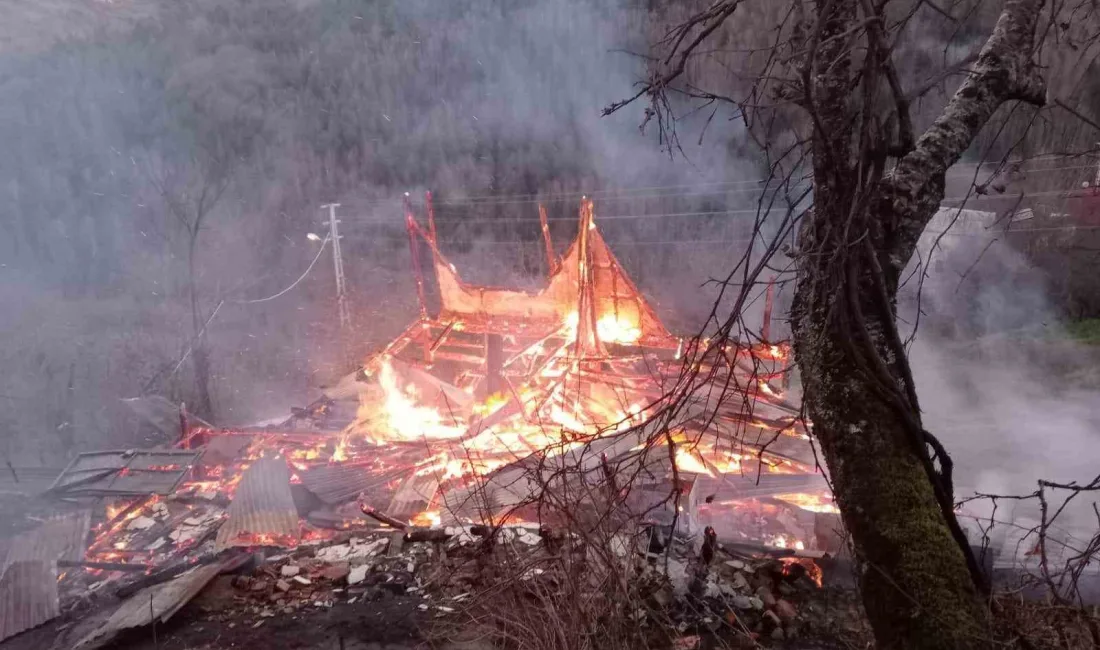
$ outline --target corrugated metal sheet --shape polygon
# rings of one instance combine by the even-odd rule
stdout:
[[[55,567],[39,561],[16,561],[6,568],[0,580],[0,641],[46,622],[60,615]]]
[[[147,625],[155,621],[163,623],[167,621],[205,587],[223,568],[223,562],[216,562],[190,570],[168,582],[146,588],[122,603],[106,622],[83,638],[75,647],[85,649],[102,646],[110,641],[122,630]]]
[[[374,492],[387,491],[385,486],[389,482],[408,474],[408,469],[381,471],[372,463],[342,464],[318,466],[299,473],[303,486],[316,496],[324,503],[330,505],[337,505],[353,500],[360,494],[365,492],[372,497]]]
[[[216,545],[218,550],[234,546],[253,546],[257,545],[290,546],[296,545],[300,540],[299,518],[290,488],[290,472],[284,458],[265,458],[256,461],[245,471],[228,510],[228,518],[219,530]]]
[[[49,520],[37,529],[21,534],[10,540],[0,576],[0,641],[50,620],[59,614],[56,560],[79,560],[83,556],[91,513],[84,511]]]

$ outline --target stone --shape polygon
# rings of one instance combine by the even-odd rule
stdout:
[[[785,634],[783,628],[777,626],[771,633],[771,639],[777,641],[783,641],[785,638]]]
[[[233,577],[231,583],[234,588],[245,590],[251,589],[254,581],[251,577],[243,575],[238,575]]]
[[[740,572],[734,574],[732,581],[732,586],[739,591],[744,592],[750,591],[750,586],[748,581],[744,574]]]
[[[275,584],[276,589],[281,592],[286,592],[290,590],[291,586],[286,580],[278,579]]]
[[[758,597],[750,597],[750,601],[752,609],[760,610],[764,610],[764,604],[762,600]]]
[[[321,570],[319,575],[327,580],[338,581],[349,575],[350,569],[347,563],[339,563],[328,566]]]
[[[368,571],[370,567],[367,565],[362,565],[351,568],[347,576],[347,584],[354,585],[363,582],[365,579]]]
[[[269,586],[269,581],[261,579],[257,579],[253,580],[250,586],[250,590],[254,592],[262,592],[267,590]]]
[[[777,600],[774,594],[768,589],[762,586],[756,590],[755,594],[762,602],[765,608],[770,609],[776,606]]]
[[[724,564],[739,571],[744,569],[746,565],[743,561],[739,560],[727,560]]]
[[[788,601],[784,599],[779,599],[775,606],[775,610],[778,616],[784,621],[789,623],[797,618],[798,614],[797,609]]]
[[[731,599],[731,603],[736,609],[743,610],[748,610],[753,609],[752,599],[750,597],[742,595],[733,595]]]
[[[287,564],[280,568],[280,576],[287,578],[291,577],[298,576],[301,570],[300,566]]]

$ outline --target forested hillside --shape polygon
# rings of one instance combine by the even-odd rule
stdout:
[[[730,246],[745,229],[726,211],[753,207],[752,181],[763,176],[768,162],[748,156],[742,125],[728,109],[681,110],[679,151],[638,130],[641,115],[624,113],[601,119],[601,108],[630,94],[646,70],[641,53],[690,7],[669,10],[641,0],[485,3],[414,0],[198,0],[186,2],[43,2],[27,20],[6,21],[0,48],[0,242],[1,335],[0,426],[7,455],[17,464],[54,464],[77,447],[138,444],[142,429],[119,399],[154,393],[191,404],[201,403],[189,354],[199,315],[213,401],[204,414],[226,424],[276,415],[345,368],[344,346],[360,355],[404,325],[415,309],[399,197],[431,189],[437,197],[442,239],[472,278],[499,283],[526,283],[544,271],[533,193],[547,200],[559,245],[568,240],[579,193],[628,187],[630,193],[597,195],[597,214],[629,217],[643,212],[668,218],[607,220],[602,227],[642,286],[689,325],[708,312],[711,293],[699,286],[722,271]],[[318,253],[306,233],[325,232],[320,204],[339,201],[356,334],[339,337],[327,254],[293,292],[277,300],[245,304],[277,293],[296,280]],[[691,73],[701,80],[738,83],[730,72],[743,50],[730,49],[725,66],[702,62]],[[939,55],[956,62],[968,53],[920,48],[918,38],[907,63],[920,67]],[[927,43],[935,43],[952,27],[928,23]],[[196,309],[191,306],[189,250],[192,244]],[[921,100],[931,112],[945,100],[932,92]],[[767,41],[741,23],[740,34]],[[986,31],[974,28],[975,48]]]

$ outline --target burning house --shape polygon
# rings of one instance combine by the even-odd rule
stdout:
[[[57,593],[83,593],[113,582],[120,597],[177,575],[195,575],[192,567],[224,565],[226,548],[323,546],[355,534],[403,531],[432,539],[476,526],[530,525],[543,530],[559,528],[564,509],[601,508],[646,527],[693,537],[709,526],[724,543],[810,553],[835,510],[797,407],[786,400],[790,351],[787,343],[767,341],[719,346],[673,335],[615,257],[596,224],[591,200],[580,206],[576,240],[558,257],[541,214],[551,272],[540,292],[468,285],[440,249],[429,204],[426,228],[407,210],[406,219],[420,300],[420,315],[396,338],[327,390],[322,398],[276,427],[222,429],[181,420],[181,438],[174,449],[83,453],[56,480],[50,493],[92,510],[97,520],[82,551],[67,543],[28,575],[49,575],[54,591],[40,595],[46,604],[38,610],[8,614],[3,634],[12,635],[58,615]],[[27,586],[7,582],[3,602],[12,603]],[[434,279],[439,305],[429,307],[424,283]],[[175,612],[176,601],[164,595],[162,620]],[[66,527],[87,531],[86,518]]]

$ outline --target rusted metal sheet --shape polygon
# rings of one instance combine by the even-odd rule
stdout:
[[[244,474],[228,509],[228,518],[219,530],[215,547],[219,550],[235,546],[295,546],[300,540],[299,518],[290,487],[290,473],[284,457],[259,459],[250,466]]]
[[[37,626],[59,615],[56,564],[57,560],[76,561],[82,557],[90,521],[90,512],[85,511],[48,520],[37,529],[19,535],[10,540],[0,574],[0,641]]]
[[[172,493],[197,461],[202,452],[170,450],[137,451],[133,450],[85,452],[76,457],[51,486],[50,491],[71,496],[131,496],[153,494],[168,495]]]

